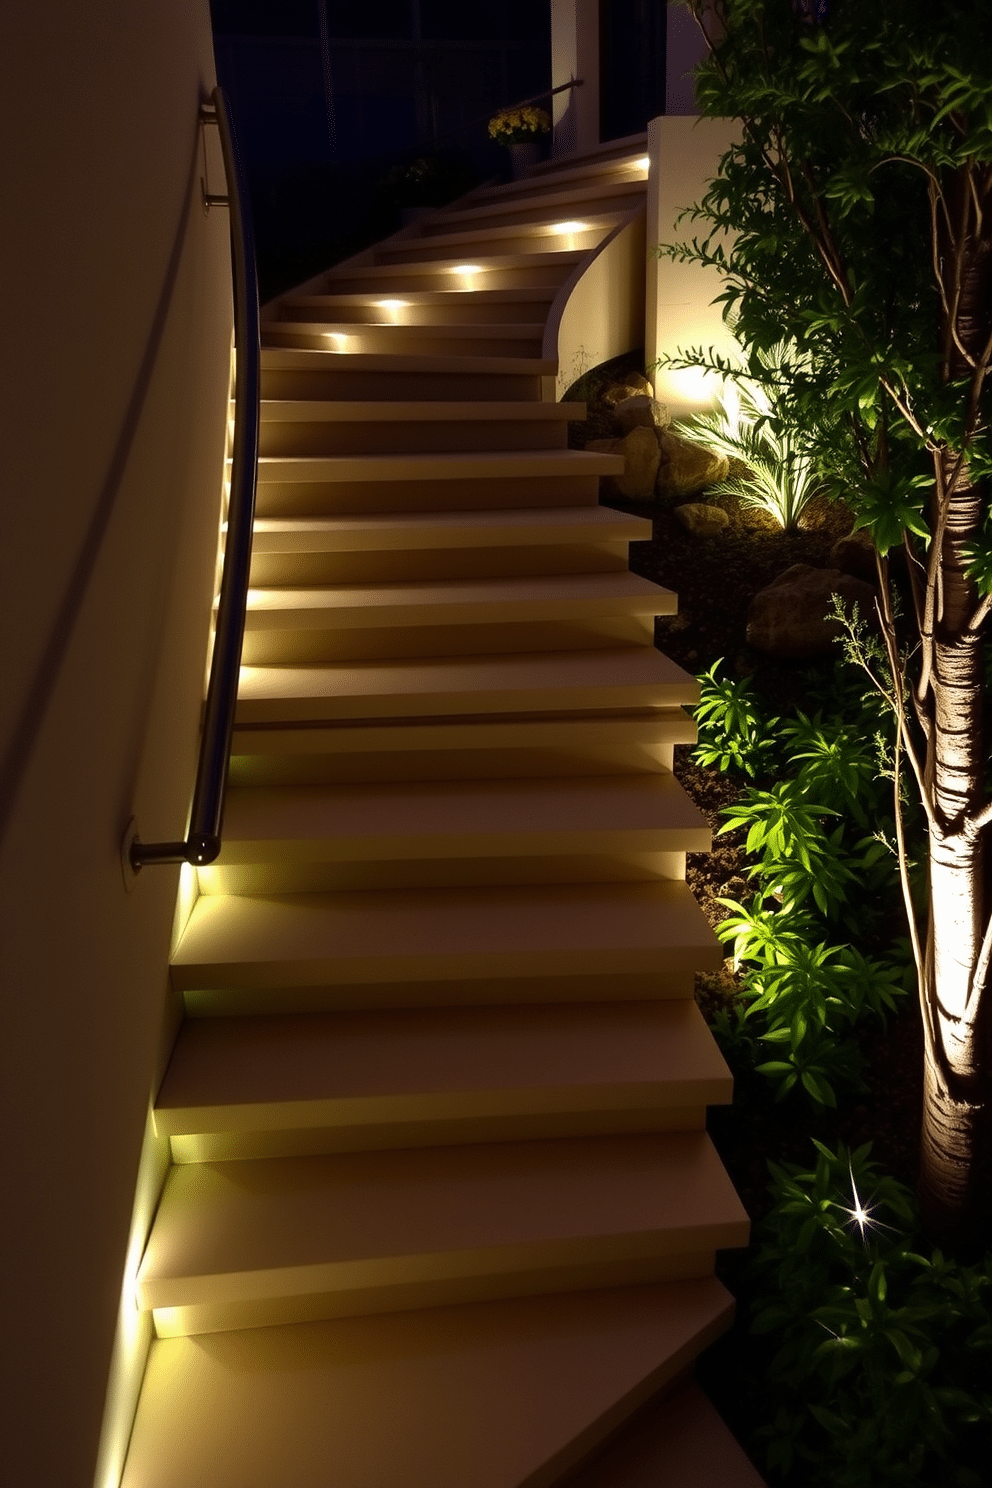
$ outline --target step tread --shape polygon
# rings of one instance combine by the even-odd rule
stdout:
[[[515,374],[541,376],[552,376],[558,373],[556,358],[467,355],[423,355],[391,353],[341,353],[326,349],[272,347],[263,344],[261,350],[261,366],[263,371],[301,371],[335,373],[358,372],[407,373]]]
[[[375,244],[376,255],[390,255],[427,248],[471,248],[477,244],[495,244],[489,256],[502,259],[497,246],[502,242],[512,243],[520,239],[532,240],[536,245],[559,236],[603,235],[639,208],[617,207],[583,213],[580,227],[569,233],[551,231],[552,222],[521,222],[502,225],[485,224],[458,230],[456,216],[438,220],[438,225],[449,229],[427,233],[418,231],[407,236],[398,235]],[[514,250],[529,259],[533,256],[528,252]],[[580,251],[588,252],[590,244]]]
[[[421,454],[261,456],[258,461],[258,478],[260,487],[269,482],[419,481],[426,479],[488,479],[497,478],[582,476],[623,473],[624,456],[595,452],[565,449]]]
[[[266,333],[277,333],[282,331],[320,335],[359,336],[369,331],[396,333],[400,339],[428,336],[440,339],[518,339],[543,336],[545,320],[524,322],[488,321],[451,323],[443,322],[412,323],[408,322],[303,320],[295,317],[284,316],[280,321],[266,323]]]
[[[568,615],[675,613],[678,602],[673,592],[628,571],[470,579],[441,579],[417,582],[390,580],[374,584],[349,584],[314,587],[253,587],[249,590],[245,630],[322,627],[332,615],[335,627],[372,625],[461,623],[478,619],[516,621]]]
[[[345,400],[262,399],[260,405],[262,423],[295,422],[480,422],[556,422],[581,420],[586,417],[586,405],[572,402],[527,402],[519,401],[385,400],[373,402]]]
[[[603,507],[519,508],[395,514],[348,515],[311,518],[256,518],[253,533],[253,552],[366,551],[372,549],[393,549],[494,546],[564,542],[571,543],[651,539],[652,520]]]
[[[536,189],[530,193],[495,197],[466,199],[450,204],[444,211],[444,218],[431,219],[431,226],[439,220],[470,223],[491,218],[502,209],[513,211],[547,211],[552,214],[561,209],[561,188],[555,189],[555,178],[546,176],[540,179],[545,190]],[[621,176],[618,172],[611,178],[598,180],[593,177],[573,181],[569,197],[569,210],[578,210],[583,204],[595,202],[604,204],[599,210],[617,210],[616,200],[634,199],[645,195],[647,179],[646,174]]]
[[[409,290],[405,296],[409,308],[448,308],[460,298],[463,302],[469,294],[473,304],[488,305],[539,304],[550,305],[558,291],[552,286],[531,286],[523,285],[516,288],[479,289],[468,291],[461,289]],[[376,298],[374,291],[348,291],[335,294],[327,291],[301,294],[289,293],[276,302],[281,313],[287,309],[357,308],[396,309]]]
[[[376,1284],[412,1282],[444,1275],[484,1274],[617,1255],[675,1255],[745,1243],[748,1220],[707,1134],[701,1131],[462,1145],[184,1165],[169,1172],[138,1277],[138,1298],[143,1308],[179,1307],[203,1302],[296,1295],[301,1291],[350,1291]]]
[[[707,820],[670,774],[637,776],[602,776],[474,781],[231,788],[226,799],[223,848],[218,863],[246,861],[260,849],[271,851],[279,844],[319,845],[321,851],[346,856],[363,844],[424,852],[469,844],[478,856],[540,838],[545,849],[580,852],[600,841],[618,838],[645,851],[675,850],[707,851],[711,833]]]
[[[173,1339],[153,1341],[121,1488],[189,1488],[270,1488],[277,1482],[305,1488],[516,1488],[555,1484],[590,1455],[629,1414],[686,1367],[729,1323],[733,1301],[715,1278],[451,1307],[219,1334],[209,1340]]]
[[[284,1127],[335,1121],[426,1119],[442,1111],[519,1108],[523,1095],[547,1103],[642,1099],[664,1102],[725,1103],[730,1097],[730,1074],[694,1002],[685,999],[662,1002],[389,1010],[186,1020],[155,1104],[156,1131],[173,1135],[231,1130],[276,1119]]]
[[[320,986],[332,981],[357,983],[549,975],[559,976],[715,968],[722,960],[721,949],[686,883],[676,880],[595,884],[503,886],[267,896],[200,896],[172,960],[172,982],[179,989],[251,986]]]
[[[302,720],[488,714],[569,711],[610,708],[695,706],[699,699],[699,683],[652,646],[630,648],[441,658],[426,663],[418,659],[347,665],[242,667],[236,718],[237,724]]]
[[[766,1488],[766,1484],[707,1397],[693,1381],[668,1393],[657,1405],[649,1406],[630,1426],[624,1437],[568,1482],[568,1488],[658,1488],[662,1483],[665,1488]]]

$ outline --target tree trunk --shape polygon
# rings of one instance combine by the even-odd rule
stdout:
[[[987,973],[981,948],[988,914],[983,833],[974,823],[984,801],[985,765],[983,743],[984,642],[981,636],[966,629],[979,597],[967,573],[966,545],[978,535],[983,515],[982,491],[968,483],[952,493],[940,567],[941,604],[937,620],[931,688],[932,704],[927,769],[933,813],[929,845],[930,911],[922,988],[925,1058],[919,1198],[926,1230],[937,1243],[959,1254],[974,1246],[981,1223],[988,1121]],[[955,456],[943,455],[944,477],[950,477]]]
[[[981,538],[987,505],[985,482],[973,483],[966,456],[973,424],[962,408],[962,450],[944,449],[938,457],[947,520],[940,538],[940,494],[936,491],[930,529],[941,544],[935,582],[933,661],[926,711],[930,722],[925,775],[931,813],[929,850],[930,910],[921,992],[925,1045],[924,1095],[919,1196],[924,1223],[933,1240],[960,1254],[975,1246],[981,1227],[989,1133],[990,1062],[987,928],[990,897],[986,889],[984,830],[977,821],[985,803],[985,761],[983,743],[984,637],[968,628],[980,599],[969,573],[969,546]],[[992,248],[987,221],[990,176],[975,177],[968,168],[946,172],[941,184],[944,212],[938,215],[938,262],[944,308],[939,329],[945,380],[969,382],[977,400],[983,402],[982,359],[992,320]]]

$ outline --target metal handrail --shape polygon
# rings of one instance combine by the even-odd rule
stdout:
[[[245,174],[227,104],[220,87],[213,90],[211,105],[201,108],[201,125],[214,124],[218,127],[228,186],[227,197],[210,195],[203,182],[204,208],[227,204],[230,214],[235,308],[235,422],[227,533],[214,643],[188,831],[183,841],[143,843],[137,835],[130,841],[128,855],[133,871],[154,863],[210,864],[220,854],[223,811],[244,634],[257,477],[260,393],[260,319],[254,239]]]

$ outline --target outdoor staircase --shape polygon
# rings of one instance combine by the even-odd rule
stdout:
[[[693,972],[720,964],[720,950],[684,881],[685,853],[709,846],[708,826],[671,775],[674,744],[692,740],[696,682],[653,648],[653,619],[677,598],[627,571],[628,542],[651,537],[651,522],[598,505],[599,476],[620,468],[616,457],[567,449],[567,423],[583,409],[546,400],[558,364],[546,330],[559,292],[615,226],[644,209],[642,141],[467,197],[279,301],[264,322],[262,431],[253,573],[222,855],[199,875],[199,896],[171,968],[188,1013],[154,1111],[174,1157],[138,1280],[138,1299],[156,1327],[123,1482],[130,1488],[750,1488],[761,1481],[688,1375],[694,1357],[730,1323],[732,1300],[713,1275],[714,1251],[747,1242],[747,1220],[705,1132],[706,1104],[730,1100],[731,1079],[693,1002]]]

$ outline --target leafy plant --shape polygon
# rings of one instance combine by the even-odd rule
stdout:
[[[720,679],[717,674],[724,662],[721,658],[709,670],[698,677],[702,697],[693,714],[698,730],[698,741],[693,753],[694,761],[705,768],[715,764],[722,772],[737,770],[751,778],[756,778],[773,765],[777,749],[775,733],[778,718],[760,718],[749,680]]]
[[[744,466],[747,471],[715,484],[710,490],[738,494],[745,505],[765,511],[785,530],[793,530],[810,499],[822,488],[812,442],[782,406],[780,393],[793,373],[798,354],[794,345],[782,340],[767,350],[759,349],[752,363],[759,375],[749,375],[743,361],[736,372],[728,373],[717,399],[719,407],[713,413],[701,414],[675,425],[675,431]]]
[[[992,1433],[992,1260],[964,1266],[920,1245],[918,1216],[908,1190],[890,1177],[880,1176],[865,1145],[853,1152],[817,1143],[814,1168],[771,1164],[773,1203],[757,1231],[749,1272],[751,1329],[763,1354],[760,1395],[754,1395],[755,1441],[769,1477],[805,1488],[974,1488],[984,1484]]]

